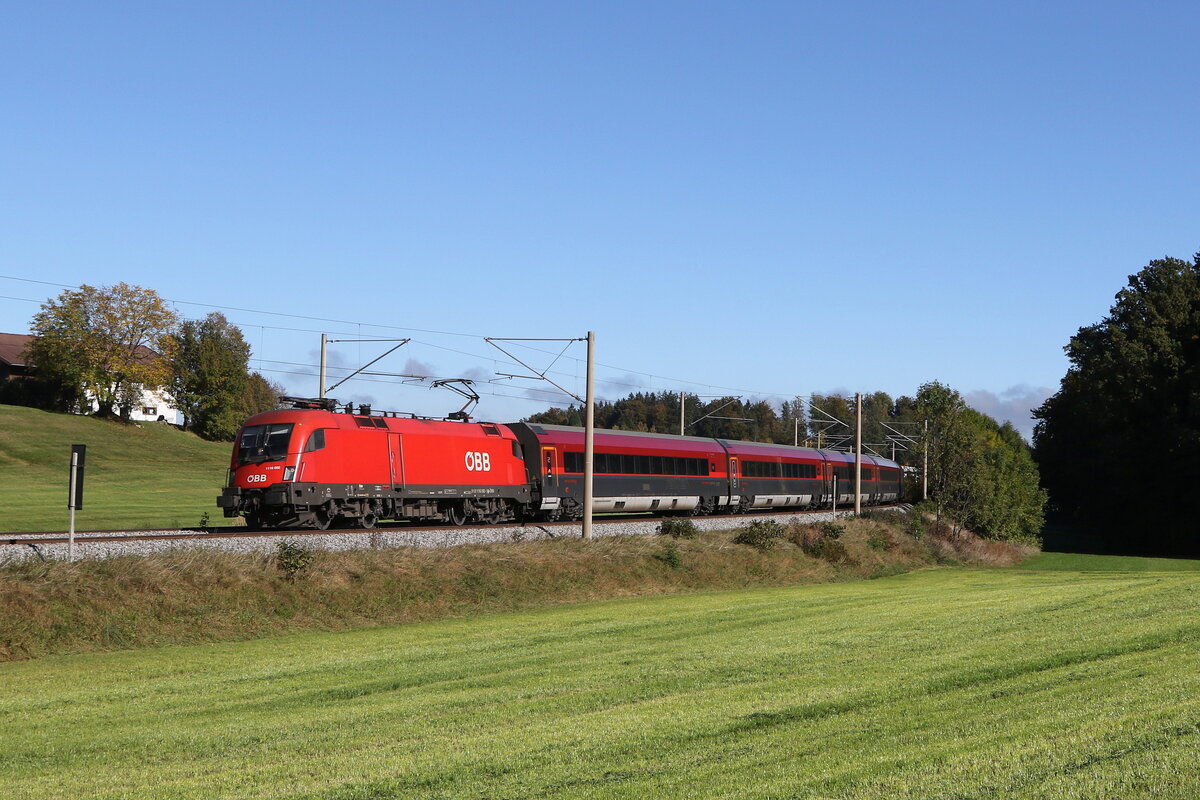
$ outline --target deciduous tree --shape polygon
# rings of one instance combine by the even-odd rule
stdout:
[[[63,388],[64,401],[68,396],[66,387],[77,387],[97,402],[99,415],[111,416],[117,408],[126,419],[144,388],[160,389],[170,381],[170,361],[174,341],[171,334],[177,317],[153,290],[121,283],[114,286],[98,288],[84,285],[77,290],[68,290],[44,304],[33,320],[32,331],[35,338],[29,349],[39,377]]]
[[[238,327],[232,324],[219,312],[213,312],[202,320],[185,320],[177,331],[171,393],[184,416],[186,427],[190,426],[201,437],[216,440],[231,440],[245,418],[256,413],[274,408],[279,390],[259,375],[248,370],[250,348]]]

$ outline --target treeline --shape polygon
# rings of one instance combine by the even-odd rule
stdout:
[[[212,440],[232,440],[245,417],[274,408],[281,388],[248,368],[250,349],[240,330],[215,311],[202,320],[181,320],[153,290],[121,283],[111,287],[80,286],[44,303],[34,318],[26,357],[34,372],[30,378],[0,383],[0,403],[30,406],[57,411],[82,411],[94,407],[97,415],[127,417],[141,401],[143,390],[160,391],[182,411],[184,427]]]
[[[1050,493],[1052,515],[1073,527],[1088,548],[1165,555],[1200,555],[1200,529],[1189,506],[1200,485],[1200,253],[1189,262],[1178,258],[1156,259],[1131,277],[1102,321],[1079,329],[1065,349],[1071,364],[1058,391],[1034,414],[1039,420],[1034,435],[1036,455]]]
[[[1041,529],[1046,498],[1028,445],[1010,423],[1000,423],[968,407],[959,392],[935,381],[921,386],[914,396],[894,399],[882,391],[863,395],[863,439],[867,450],[922,470],[928,453],[927,476],[931,514],[943,515],[986,537],[1021,540],[1035,539]],[[849,450],[854,444],[855,398],[836,394],[791,399],[776,406],[766,401],[747,402],[733,396],[708,401],[691,395],[683,397],[683,426],[687,435]],[[680,394],[668,392],[642,392],[614,401],[598,401],[595,408],[596,428],[680,434]],[[552,409],[527,417],[525,422],[583,426],[585,410],[576,405]],[[920,478],[908,487],[914,501],[920,498]]]

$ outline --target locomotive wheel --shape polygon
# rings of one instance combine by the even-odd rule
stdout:
[[[466,514],[461,504],[453,503],[448,506],[445,511],[446,521],[451,525],[456,526],[462,526],[466,520]]]
[[[360,517],[359,522],[362,528],[366,529],[370,529],[374,528],[377,522],[377,516],[371,512],[367,512]]]
[[[314,528],[318,530],[328,530],[331,526],[336,516],[325,508],[320,508],[312,513],[312,523]]]
[[[247,530],[254,531],[262,530],[264,526],[262,516],[257,514],[247,514],[245,517],[245,523]]]

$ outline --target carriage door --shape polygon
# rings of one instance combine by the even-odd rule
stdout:
[[[729,467],[731,486],[731,494],[736,495],[740,495],[740,484],[738,474],[738,458],[732,456],[729,463]]]
[[[389,454],[388,454],[391,482],[393,486],[398,488],[403,482],[403,467],[401,434],[389,433],[387,437],[388,441]]]
[[[545,486],[553,486],[554,482],[556,453],[556,448],[544,447],[542,450],[542,475]]]

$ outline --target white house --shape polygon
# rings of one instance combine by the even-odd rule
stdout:
[[[36,380],[36,368],[25,356],[25,349],[34,337],[29,335],[0,333],[0,380]],[[131,410],[130,417],[131,421],[144,422],[162,421],[174,425],[182,425],[183,416],[179,409],[174,406],[164,392],[157,390],[143,389],[138,403]],[[85,412],[98,410],[99,405],[94,398],[87,398],[90,402],[90,407]],[[142,348],[150,356],[157,355],[147,348]]]

